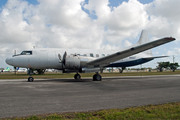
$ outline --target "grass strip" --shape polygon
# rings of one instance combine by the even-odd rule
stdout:
[[[172,71],[156,72],[132,72],[116,73],[101,73],[102,77],[122,76],[143,76],[158,75],[171,75],[180,74],[180,70],[173,72]],[[71,74],[63,73],[64,74],[60,73],[46,73],[43,75],[36,75],[38,74],[32,75],[35,79],[39,79],[54,78],[74,78],[75,73],[69,73]],[[0,73],[0,79],[27,79],[29,76],[25,73],[17,73],[16,75],[13,73]],[[85,77],[91,77],[96,73],[80,73],[82,78]]]
[[[88,112],[82,112],[68,113],[64,113],[60,114],[56,113],[48,115],[44,114],[45,115],[40,115],[28,117],[20,118],[5,118],[1,120],[7,119],[5,120],[180,120],[180,102],[176,102],[178,103],[171,103],[159,105],[150,105],[146,106],[136,107],[121,109],[113,109],[96,111]]]

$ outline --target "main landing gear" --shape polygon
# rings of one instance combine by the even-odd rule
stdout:
[[[78,73],[74,75],[74,79],[76,80],[80,80],[81,78],[80,73],[79,75]]]
[[[102,76],[100,74],[96,73],[97,74],[93,75],[93,81],[102,81]],[[81,78],[80,73],[79,75],[78,73],[74,75],[74,79],[76,80],[80,80]]]
[[[100,74],[96,73],[93,77],[93,81],[102,81],[102,78]]]
[[[33,77],[29,77],[28,80],[28,82],[34,82],[34,78]]]

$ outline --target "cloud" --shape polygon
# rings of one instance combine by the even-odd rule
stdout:
[[[152,3],[145,5],[145,9],[147,12],[149,16],[149,21],[146,27],[151,34],[158,37],[167,36],[167,37],[170,36],[176,37],[179,41],[180,38],[180,28],[179,30],[180,24],[180,20],[179,22],[180,16],[178,16],[178,15],[180,11],[178,8],[179,8],[180,1],[174,0],[163,0],[165,1],[159,0],[154,0]]]
[[[20,52],[25,49],[31,49],[33,46],[47,48],[84,48],[99,49],[118,50],[123,48],[132,44],[129,40],[134,42],[135,39],[136,43],[142,29],[147,29],[151,36],[151,38],[158,38],[166,36],[173,36],[180,40],[180,25],[178,13],[179,13],[178,2],[177,0],[155,0],[151,3],[147,4],[143,4],[136,0],[129,0],[128,2],[124,2],[116,7],[109,6],[110,2],[109,0],[89,0],[87,4],[84,0],[38,0],[39,4],[35,5],[30,4],[24,0],[10,0],[1,8],[0,17],[0,54],[4,57],[0,61],[2,63],[6,57],[12,55],[14,49]],[[96,15],[97,19],[91,18],[91,14]]]
[[[171,56],[172,55],[180,55],[180,48],[174,48],[174,50],[168,50],[167,55]]]
[[[121,49],[123,47],[121,43],[122,41],[123,40],[127,38],[133,38],[137,37],[137,35],[145,26],[148,21],[148,16],[144,8],[144,5],[139,2],[140,1],[134,0],[129,0],[128,2],[124,2],[118,6],[116,7],[111,8],[107,5],[109,5],[109,1],[108,0],[104,1],[105,0],[100,0],[97,2],[96,2],[93,0],[89,0],[89,4],[84,5],[84,8],[88,10],[93,14],[94,11],[97,16],[97,20],[95,20],[97,26],[102,27],[104,27],[105,39],[106,40],[110,43],[118,45]]]
[[[132,43],[131,43],[127,40],[125,40],[124,45],[125,47],[129,47],[133,45]]]
[[[40,5],[38,7],[38,13],[43,19],[44,17],[44,21],[46,24],[50,24],[55,25],[59,27],[63,27],[71,29],[78,29],[83,28],[90,25],[91,21],[91,20],[88,16],[88,14],[84,12],[81,8],[81,2],[83,2],[83,0],[51,0],[53,1],[45,0],[39,0]]]
[[[179,7],[180,1],[174,0],[154,0],[153,2],[147,5],[147,8],[149,15],[159,16],[165,18],[170,21],[179,22],[180,16],[177,15],[180,13],[180,9],[178,9]]]

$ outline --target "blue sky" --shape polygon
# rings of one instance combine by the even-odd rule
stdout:
[[[127,1],[129,0],[111,0],[109,1],[111,6],[117,6],[120,2],[120,4],[124,1],[128,2]],[[152,2],[154,0],[139,0],[140,2],[144,4]],[[27,1],[31,4],[35,4],[34,5],[38,4],[37,0],[25,0]],[[0,3],[2,5],[3,5],[8,1],[6,0],[1,0]],[[89,0],[85,0],[87,1]]]
[[[26,0],[33,6],[23,6],[23,4],[16,5],[16,7],[9,8],[10,10],[6,9],[5,5],[7,2],[7,0],[0,0],[0,12],[1,16],[6,15],[0,22],[4,23],[6,26],[0,26],[4,31],[0,38],[0,42],[5,44],[1,44],[0,54],[2,55],[1,58],[5,58],[12,53],[10,49],[15,49],[20,51],[27,48],[29,49],[34,45],[38,47],[56,47],[79,48],[85,48],[86,44],[88,48],[117,50],[123,48],[129,44],[133,44],[137,42],[139,38],[142,29],[147,29],[151,41],[159,38],[173,36],[178,40],[153,49],[152,49],[154,57],[155,56],[167,55],[170,56],[169,58],[152,60],[154,61],[142,65],[145,67],[155,67],[157,62],[166,61],[172,62],[172,56],[175,55],[175,60],[176,62],[180,61],[180,47],[179,49],[180,44],[179,40],[180,36],[179,29],[180,25],[179,20],[180,19],[177,15],[180,11],[179,11],[178,1],[168,1],[155,0],[157,1],[149,0],[138,0],[141,4],[141,5],[136,2],[136,0],[131,0],[131,2],[128,0],[109,0],[108,7],[116,7],[119,9],[108,11],[108,8],[105,3],[97,4],[89,4],[88,0],[85,1],[85,5],[80,8],[87,13],[85,14],[78,9],[78,4],[75,2],[71,4],[65,9],[63,5],[68,1],[63,1],[63,3],[58,3],[59,6],[55,7],[51,6],[51,1],[42,1],[43,5],[35,0]],[[17,40],[7,37],[12,37],[7,33],[13,33],[17,36]],[[126,2],[126,5],[122,6],[122,2]],[[3,67],[8,66],[3,62]],[[128,6],[133,5],[129,10]],[[81,42],[81,46],[77,43],[80,41]],[[123,20],[124,17],[130,19]],[[171,10],[167,9],[168,7],[172,8]],[[20,47],[18,42],[22,43]],[[90,10],[93,11],[90,15]],[[23,12],[18,12],[22,10],[23,8]],[[1,64],[3,60],[0,60]],[[38,3],[39,5],[35,7]],[[25,43],[21,41],[26,41]],[[68,42],[70,44],[65,44]],[[153,2],[153,4],[149,4]],[[104,5],[103,7],[100,5]],[[72,14],[76,14],[75,16]]]

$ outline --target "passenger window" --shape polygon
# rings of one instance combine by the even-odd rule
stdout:
[[[82,55],[85,56],[87,56],[87,54]]]
[[[96,57],[99,57],[99,54],[96,54]]]
[[[105,55],[106,54],[102,54],[103,58]]]
[[[91,54],[90,52],[90,57],[94,57],[92,52]]]

